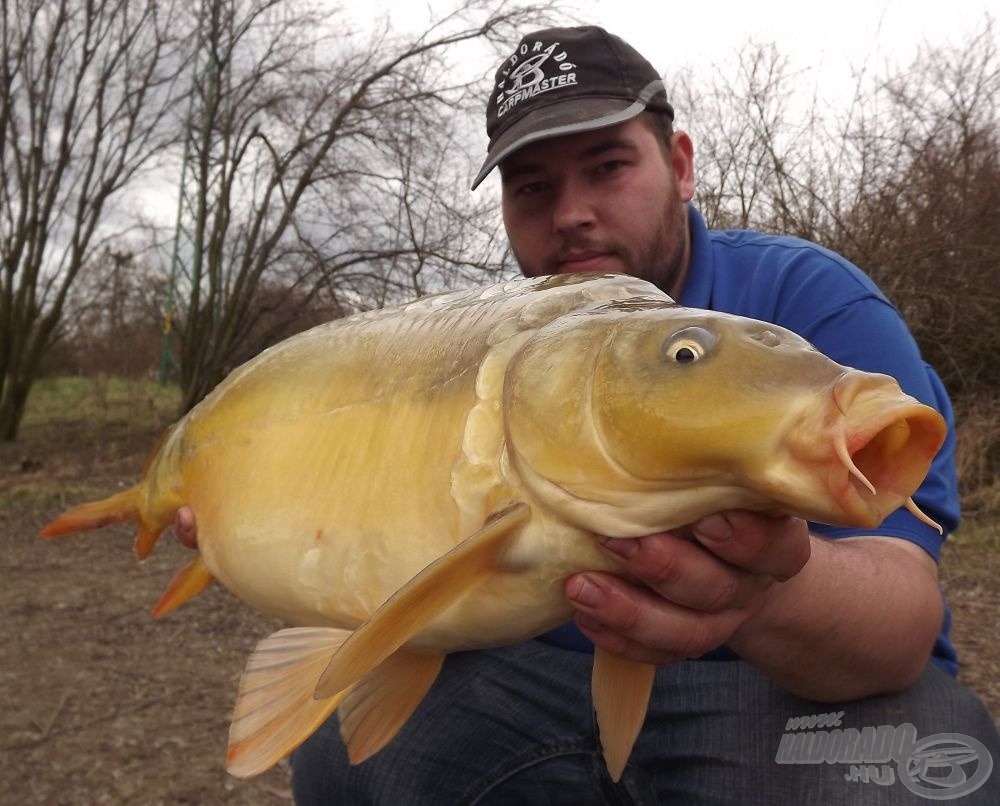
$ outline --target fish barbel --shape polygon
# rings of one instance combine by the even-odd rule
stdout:
[[[622,571],[599,547],[596,535],[630,538],[673,529],[718,511],[741,508],[870,529],[901,506],[931,524],[911,499],[947,433],[942,415],[903,393],[893,379],[842,367],[787,330],[759,321],[678,306],[654,286],[629,276],[571,275],[531,279],[427,297],[406,305],[337,320],[288,339],[237,369],[172,428],[154,451],[138,484],[123,493],[72,509],[44,529],[42,536],[55,536],[127,520],[139,523],[136,551],[143,558],[183,504],[194,509],[198,525],[198,554],[171,582],[152,612],[161,616],[195,595],[214,578],[252,606],[295,624],[261,641],[243,673],[230,734],[227,769],[241,778],[264,771],[306,739],[336,708],[352,764],[368,758],[390,741],[430,688],[447,652],[503,645],[528,639],[569,620],[572,610],[562,591],[565,578],[578,570]],[[655,668],[595,651],[593,696],[608,772],[619,779],[644,718]]]

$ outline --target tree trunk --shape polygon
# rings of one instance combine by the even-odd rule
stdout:
[[[0,402],[0,440],[7,442],[16,441],[25,410],[26,404],[34,378],[34,372],[26,374],[20,373],[16,376],[8,376]]]

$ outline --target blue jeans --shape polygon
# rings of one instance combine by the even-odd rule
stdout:
[[[917,777],[914,791],[903,784],[897,763],[852,765],[836,756],[848,728],[868,728],[869,739],[881,725],[880,741],[915,733],[916,742],[939,733],[961,734],[979,742],[997,767],[979,788],[955,800],[958,805],[1000,804],[1000,737],[989,713],[972,693],[930,663],[918,684],[903,693],[835,705],[818,704],[789,695],[743,661],[689,661],[659,670],[646,722],[620,782],[613,784],[606,772],[597,739],[589,691],[592,656],[535,642],[449,656],[434,687],[395,739],[377,755],[356,767],[349,767],[334,716],[293,754],[293,792],[300,806],[324,804],[407,806],[485,805],[712,804],[931,804],[926,792],[957,791],[964,777],[974,782],[982,760],[940,765],[929,774],[945,777],[944,790]],[[829,724],[797,727],[788,720],[830,713]],[[821,760],[825,746],[833,759]]]

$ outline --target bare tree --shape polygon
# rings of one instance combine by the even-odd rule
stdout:
[[[173,4],[156,0],[4,0],[0,21],[3,53],[0,87],[0,357],[0,439],[15,439],[30,387],[62,317],[67,296],[89,258],[106,236],[112,204],[170,138],[169,114],[173,80],[182,66],[178,47],[183,28]]]
[[[207,393],[246,350],[253,327],[254,297],[261,284],[288,289],[286,317],[324,293],[340,311],[378,303],[428,287],[428,267],[492,270],[487,248],[469,249],[470,230],[461,228],[475,215],[450,196],[470,174],[464,159],[451,166],[452,116],[465,110],[469,90],[482,78],[449,70],[449,57],[460,44],[476,41],[493,44],[512,41],[519,28],[541,22],[545,10],[471,0],[418,35],[395,34],[387,23],[371,35],[352,34],[338,25],[335,33],[316,15],[299,6],[293,11],[271,0],[205,0],[201,28],[203,61],[191,117],[190,162],[193,168],[182,202],[187,238],[179,250],[188,266],[183,308],[177,315],[184,410]]]
[[[784,121],[782,105],[784,62],[773,45],[767,46],[750,43],[739,55],[735,76],[731,78],[718,69],[706,86],[685,85],[680,108],[698,110],[698,119],[692,123],[699,161],[698,203],[711,227],[729,226],[746,227],[763,218],[761,211],[765,198],[775,187],[771,154],[776,147],[771,140],[776,123]]]
[[[790,73],[789,64],[774,44],[748,43],[738,55],[733,71],[717,69],[706,85],[695,84],[691,78],[681,81],[679,108],[698,110],[691,127],[695,140],[699,178],[697,202],[710,227],[751,227],[809,238],[822,238],[835,211],[838,193],[829,185],[831,152],[816,98],[801,98],[793,92],[797,76]]]
[[[850,108],[821,114],[817,99],[793,98],[787,64],[773,45],[747,45],[732,76],[720,72],[705,85],[682,82],[678,107],[698,110],[693,126],[699,175],[698,204],[712,227],[748,227],[809,238],[839,252],[871,274],[903,314],[928,358],[955,394],[992,393],[1000,386],[1000,331],[994,325],[1000,309],[996,278],[1000,263],[1000,59],[992,19],[986,18],[982,31],[959,48],[923,48],[912,65],[883,76],[860,75]]]
[[[140,237],[132,237],[106,246],[91,256],[72,288],[65,305],[63,322],[43,361],[42,372],[67,372],[91,375],[101,374],[132,378],[148,377],[156,365],[161,342],[161,303],[164,290],[164,280],[146,245]]]
[[[353,197],[349,206],[363,230],[343,239],[336,260],[322,259],[329,287],[347,310],[350,306],[375,307],[447,288],[456,288],[516,272],[497,211],[499,203],[486,192],[470,195],[469,176],[474,159],[466,154],[458,116],[467,114],[461,109],[427,107],[428,114],[399,116],[380,131],[379,153],[365,157],[371,168],[356,184],[356,195],[344,188],[322,201],[327,217],[344,217],[344,201]],[[481,114],[482,97],[474,92],[473,103]],[[381,246],[381,253],[360,247],[362,243]],[[352,265],[343,261],[359,255],[363,260]],[[363,206],[361,197],[371,200]]]
[[[980,33],[959,49],[925,48],[911,66],[886,80],[881,91],[885,108],[877,138],[869,130],[852,133],[866,147],[869,171],[865,193],[859,193],[844,226],[856,235],[844,243],[844,252],[865,265],[906,315],[919,341],[952,390],[960,394],[991,392],[1000,387],[1000,333],[995,324],[1000,311],[997,277],[1000,267],[1000,53],[991,20]]]

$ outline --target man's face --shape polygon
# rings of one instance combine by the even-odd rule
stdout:
[[[503,215],[511,247],[525,276],[589,271],[625,273],[651,281],[670,294],[680,293],[689,257],[689,239],[684,204],[693,196],[693,172],[690,139],[682,132],[674,133],[669,154],[646,124],[637,118],[617,126],[533,143],[517,151],[501,163]]]

